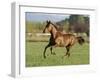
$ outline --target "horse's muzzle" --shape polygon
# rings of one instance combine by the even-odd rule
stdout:
[[[45,30],[43,30],[43,33],[45,33]]]

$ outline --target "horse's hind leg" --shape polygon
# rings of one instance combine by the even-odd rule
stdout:
[[[45,52],[46,54],[46,49],[52,45],[48,44],[45,48],[43,53],[43,57],[46,58]]]
[[[56,55],[55,52],[52,51],[53,49],[52,45],[50,48],[51,54]]]
[[[70,57],[70,51],[69,53],[70,49],[70,46],[66,46],[66,49],[67,51],[65,55],[65,56],[69,55],[67,56]]]

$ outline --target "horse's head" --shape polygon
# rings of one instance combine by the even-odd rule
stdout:
[[[52,28],[52,26],[50,26],[51,22],[52,21],[46,21],[46,25],[43,31],[43,33],[50,32]]]

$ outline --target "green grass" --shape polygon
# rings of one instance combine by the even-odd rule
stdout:
[[[89,64],[89,44],[87,43],[83,44],[82,46],[78,44],[76,44],[72,47],[70,51],[71,55],[68,59],[68,57],[62,57],[65,55],[66,51],[67,50],[63,47],[57,47],[52,50],[55,51],[56,55],[51,55],[50,53],[50,49],[48,48],[46,52],[46,54],[47,58],[45,60],[43,57],[43,53],[45,46],[49,43],[47,42],[26,42],[26,67],[30,67],[41,66],[50,66],[65,65],[74,65],[85,64]]]

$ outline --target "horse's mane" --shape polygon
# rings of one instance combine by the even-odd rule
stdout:
[[[58,30],[57,24],[56,26],[55,24],[51,22],[52,25]]]

